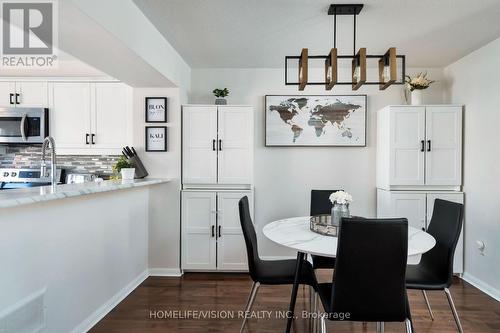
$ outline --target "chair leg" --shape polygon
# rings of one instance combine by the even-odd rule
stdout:
[[[247,319],[248,312],[250,311],[255,299],[260,283],[258,282],[254,282],[252,286],[251,292],[249,296],[245,310],[243,322],[240,331],[240,333],[242,333],[244,329]]]
[[[411,333],[413,332],[412,327],[411,321],[408,319],[406,319],[405,322],[406,329],[406,333]]]
[[[430,316],[432,321],[434,321],[434,317],[429,301],[425,290],[422,290],[422,293],[426,303],[428,310]]]
[[[323,313],[320,317],[320,321],[321,333],[327,333],[326,322],[326,318],[325,320],[326,315],[324,314]]]
[[[451,309],[457,326],[459,332],[462,333],[463,333],[463,329],[457,312],[455,306],[450,292],[448,288],[445,288],[444,291],[446,295]]]
[[[318,316],[319,312],[318,305],[318,300],[319,298],[317,293],[315,292],[314,291],[313,299],[313,303],[312,316],[313,320],[312,325],[312,331],[313,333],[317,333],[318,331],[318,326],[319,320]]]

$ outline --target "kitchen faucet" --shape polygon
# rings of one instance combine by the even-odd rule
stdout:
[[[52,189],[55,189],[57,184],[56,160],[56,153],[55,142],[52,137],[49,136],[44,139],[42,146],[41,169],[41,177],[48,177],[46,164],[45,157],[46,153],[46,149],[51,148],[51,181]]]

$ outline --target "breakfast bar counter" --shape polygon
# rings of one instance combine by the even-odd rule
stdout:
[[[23,205],[55,200],[92,194],[126,189],[160,184],[170,182],[172,179],[160,178],[125,180],[108,180],[100,182],[93,182],[77,184],[66,184],[58,185],[54,191],[51,186],[16,189],[0,191],[0,208],[14,207]]]

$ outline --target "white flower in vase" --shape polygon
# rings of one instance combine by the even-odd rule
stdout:
[[[334,203],[341,204],[348,204],[352,202],[353,200],[352,195],[344,191],[339,191],[332,193],[329,198],[333,205]]]

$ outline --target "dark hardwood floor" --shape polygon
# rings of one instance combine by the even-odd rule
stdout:
[[[93,328],[91,332],[107,332],[112,333],[141,332],[145,333],[162,332],[238,332],[242,321],[237,312],[243,310],[251,287],[251,281],[246,274],[225,274],[189,273],[180,278],[150,277],[145,281]],[[481,333],[500,332],[500,303],[463,281],[456,278],[451,290],[465,333]],[[276,313],[287,309],[290,293],[290,286],[261,286],[254,305],[254,314],[262,317],[248,320],[246,332],[283,332],[286,319],[274,317]],[[455,324],[445,296],[443,292],[427,292],[435,315],[435,321],[430,320],[421,292],[410,291],[410,301],[415,329],[419,333],[440,333],[457,332]],[[294,323],[295,332],[308,332],[309,320],[302,318],[301,312],[308,309],[308,290],[300,287],[296,309],[297,319]],[[370,323],[365,327],[360,323],[338,322],[328,322],[329,332],[375,332],[375,325]],[[387,323],[385,332],[404,332],[404,324],[394,323]],[[210,313],[212,317],[223,317],[234,313],[235,319],[213,318],[197,318],[211,310],[222,311]],[[271,318],[267,318],[268,314],[262,311],[272,311]],[[161,318],[180,316],[191,318]],[[199,311],[189,313],[188,310]]]

